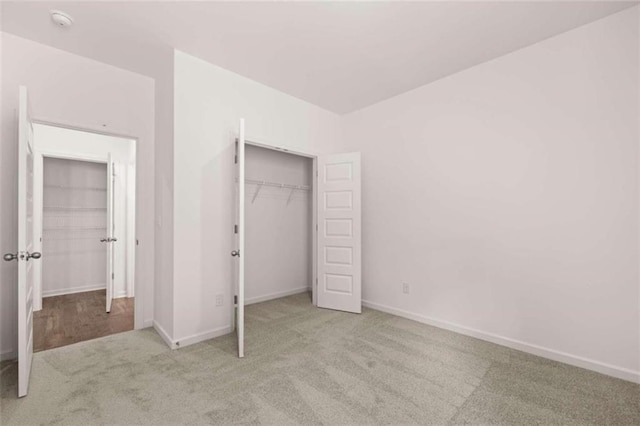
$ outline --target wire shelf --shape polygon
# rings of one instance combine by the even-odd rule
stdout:
[[[292,184],[275,182],[256,180],[249,179],[245,179],[245,185],[256,185],[257,187],[252,197],[251,202],[253,204],[260,193],[263,187],[267,187],[279,189],[286,189],[290,191],[287,200],[286,204],[289,205],[294,198],[294,194],[297,192],[308,192],[311,190],[311,186],[307,185],[296,185]]]
[[[265,181],[259,180],[245,179],[245,184],[254,185],[265,186],[286,189],[292,189],[296,190],[307,191],[311,190],[311,186],[307,185],[296,185],[292,184],[275,182]]]
[[[46,237],[44,238],[44,242],[53,241],[60,241],[81,240],[94,241],[102,244],[101,240],[100,242],[101,237],[99,236],[84,237],[68,236],[58,236],[56,237]]]
[[[108,209],[105,207],[90,207],[68,206],[44,206],[44,210],[61,211],[105,211]]]
[[[54,185],[44,185],[44,188],[58,189],[67,190],[80,190],[93,191],[106,192],[108,188],[98,187],[86,187],[76,186]]]
[[[46,227],[42,229],[45,231],[71,231],[90,230],[105,230],[108,228],[106,227]]]

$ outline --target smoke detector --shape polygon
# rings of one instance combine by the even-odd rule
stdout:
[[[73,23],[73,19],[67,14],[61,11],[57,10],[51,10],[50,13],[52,21],[58,26],[61,27],[66,28],[70,27]]]

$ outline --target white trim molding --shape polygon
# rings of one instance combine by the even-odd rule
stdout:
[[[178,339],[172,339],[164,329],[155,321],[153,321],[153,326],[154,328],[165,342],[171,349],[176,349],[192,345],[204,341],[225,335],[231,332],[231,326],[226,326],[200,333]]]
[[[284,297],[293,295],[312,291],[311,287],[301,287],[295,289],[284,291],[267,294],[262,296],[258,296],[245,299],[245,306],[248,305],[267,301]]]
[[[563,352],[490,333],[449,322],[433,318],[369,301],[362,300],[363,306],[432,326],[493,343],[513,349],[574,366],[593,371],[635,383],[640,383],[640,371],[635,371]]]
[[[99,285],[94,285],[75,287],[60,289],[43,291],[42,297],[44,298],[63,295],[94,291],[101,290],[106,290],[106,284],[97,284]]]
[[[196,334],[181,338],[174,341],[175,348],[185,347],[191,345],[207,340],[208,340],[228,334],[231,332],[231,327],[227,325],[219,328]]]
[[[174,343],[164,328],[158,323],[154,320],[152,323],[153,327],[163,340],[171,349],[175,349],[178,347],[174,345]]]

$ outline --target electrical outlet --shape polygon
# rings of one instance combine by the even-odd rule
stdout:
[[[405,282],[406,283],[402,283],[402,289],[404,294],[409,294],[410,292],[410,288],[409,284]]]
[[[223,304],[223,296],[224,295],[220,294],[216,296],[216,306],[222,306]]]

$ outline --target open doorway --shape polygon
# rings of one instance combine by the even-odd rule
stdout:
[[[33,327],[34,351],[40,351],[134,329],[135,299],[135,140],[34,123],[34,228],[35,244],[44,255],[34,271],[34,312]]]
[[[235,246],[231,253],[234,265],[233,291],[234,295],[231,323],[237,337],[239,358],[244,357],[245,317],[245,305],[304,292],[311,292],[310,303],[318,307],[361,314],[361,191],[360,152],[325,155],[314,155],[245,139],[245,121],[241,118],[235,146],[236,195]],[[260,205],[253,207],[262,194],[263,199]]]
[[[313,187],[314,159],[309,157],[247,144],[245,152],[245,224],[246,228],[245,245],[246,256],[245,275],[245,305],[299,293],[308,292],[311,301],[312,286],[314,282],[314,242]]]

